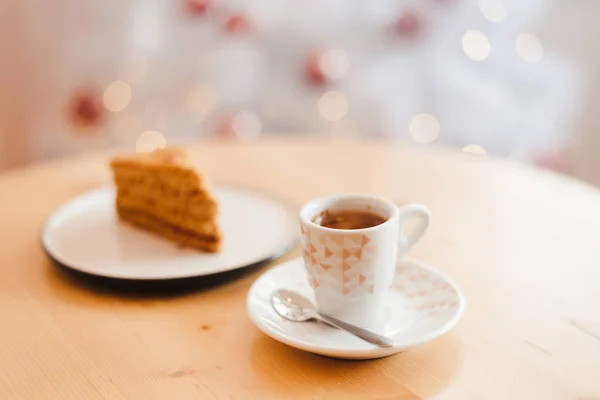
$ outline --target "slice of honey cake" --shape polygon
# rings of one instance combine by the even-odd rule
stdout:
[[[221,244],[221,235],[218,223],[218,204],[211,192],[207,180],[190,164],[187,153],[182,148],[167,148],[148,153],[140,153],[115,157],[110,162],[116,186],[116,207],[120,220],[166,238],[183,246],[189,246],[205,252],[219,252]]]

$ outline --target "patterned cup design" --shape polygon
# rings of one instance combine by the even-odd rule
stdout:
[[[317,233],[301,227],[302,233],[303,256],[309,277],[309,282],[313,289],[325,286],[331,290],[343,295],[367,293],[373,294],[375,288],[374,269],[372,261],[377,251],[377,246],[372,241],[368,234],[354,235],[334,235]]]

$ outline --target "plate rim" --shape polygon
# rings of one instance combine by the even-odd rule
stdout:
[[[159,277],[143,276],[136,277],[116,274],[109,274],[93,271],[76,266],[63,259],[54,253],[47,242],[48,232],[53,219],[59,214],[63,212],[70,207],[76,202],[86,197],[90,197],[107,192],[115,192],[114,185],[107,184],[81,193],[72,197],[54,209],[45,219],[40,232],[39,237],[40,244],[47,257],[53,262],[68,269],[87,275],[114,280],[129,281],[145,281],[149,282],[172,281],[197,278],[205,276],[210,276],[242,269],[251,268],[263,264],[269,263],[282,257],[296,247],[300,240],[299,234],[295,234],[291,235],[289,242],[279,250],[274,252],[268,256],[251,262],[246,264],[232,266],[209,272],[197,271],[193,273]],[[239,185],[223,183],[213,185],[214,189],[231,189],[246,193],[276,204],[284,210],[292,223],[292,206],[290,201],[283,202],[279,196],[271,196],[255,188],[250,188],[244,185]]]
[[[264,324],[251,309],[250,300],[255,288],[264,277],[272,271],[294,263],[303,263],[302,256],[293,259],[283,262],[261,274],[251,285],[246,296],[246,311],[250,320],[258,329],[271,338],[289,346],[305,351],[330,357],[348,359],[371,359],[389,356],[427,343],[444,335],[454,328],[463,317],[466,309],[466,298],[460,286],[444,272],[428,264],[409,257],[398,260],[396,264],[409,264],[426,270],[445,280],[457,293],[459,306],[453,317],[442,326],[425,335],[419,340],[399,342],[395,342],[392,348],[382,348],[374,346],[370,348],[340,349],[306,342],[301,339],[290,338],[273,329],[269,329],[268,324]]]

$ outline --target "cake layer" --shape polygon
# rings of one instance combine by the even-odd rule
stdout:
[[[198,186],[196,180],[192,177],[187,177],[177,176],[177,172],[174,171],[169,174],[163,174],[158,171],[137,167],[133,168],[116,168],[114,180],[119,193],[124,193],[137,196],[146,197],[155,197],[160,196],[161,200],[177,202],[185,201],[188,205],[197,205],[207,206],[211,204],[217,205],[216,200],[206,186],[202,187]]]
[[[213,235],[200,235],[194,232],[190,232],[184,229],[168,223],[150,215],[147,215],[137,211],[119,209],[118,214],[122,221],[127,222],[135,226],[160,235],[181,245],[195,248],[203,251],[212,252],[219,252],[221,244],[219,236]]]
[[[143,165],[135,166],[122,166],[113,166],[115,184],[119,187],[128,187],[132,186],[139,187],[146,187],[161,191],[186,194],[194,194],[209,198],[214,200],[207,188],[208,184],[197,176],[191,171],[176,169],[171,166],[166,170],[158,168],[149,168]]]
[[[202,235],[212,235],[219,236],[216,216],[213,215],[200,218],[195,217],[184,210],[180,213],[162,210],[157,204],[152,205],[148,205],[134,198],[118,197],[116,203],[117,210],[123,210],[131,212],[138,212],[163,221],[172,225],[177,226],[190,232]]]
[[[127,192],[119,192],[117,196],[117,206],[121,206],[127,208],[136,208],[149,211],[161,215],[169,215],[176,218],[188,217],[195,220],[212,220],[216,218],[218,209],[217,205],[204,201],[194,201],[189,203],[179,200],[175,200],[171,198],[161,198],[160,195],[156,196],[146,194],[142,195],[131,194]],[[180,218],[172,221],[176,223]]]

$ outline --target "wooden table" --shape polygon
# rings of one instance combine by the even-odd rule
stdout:
[[[373,192],[402,203],[423,202],[433,210],[434,223],[426,237],[412,252],[412,256],[443,269],[461,285],[468,300],[466,316],[453,331],[433,342],[398,355],[374,361],[351,362],[328,359],[292,349],[269,338],[255,329],[245,314],[245,295],[252,281],[269,266],[218,284],[179,294],[134,294],[82,281],[52,266],[39,247],[39,234],[44,220],[55,208],[73,196],[110,181],[105,155],[85,155],[0,175],[0,399],[163,399],[274,399],[398,399],[509,400],[600,399],[600,192],[581,183],[492,158],[430,149],[411,149],[378,142],[330,142],[270,140],[252,143],[209,142],[193,147],[201,166],[214,180],[241,183],[302,203],[316,196],[344,191]],[[298,257],[298,249],[283,258]]]

